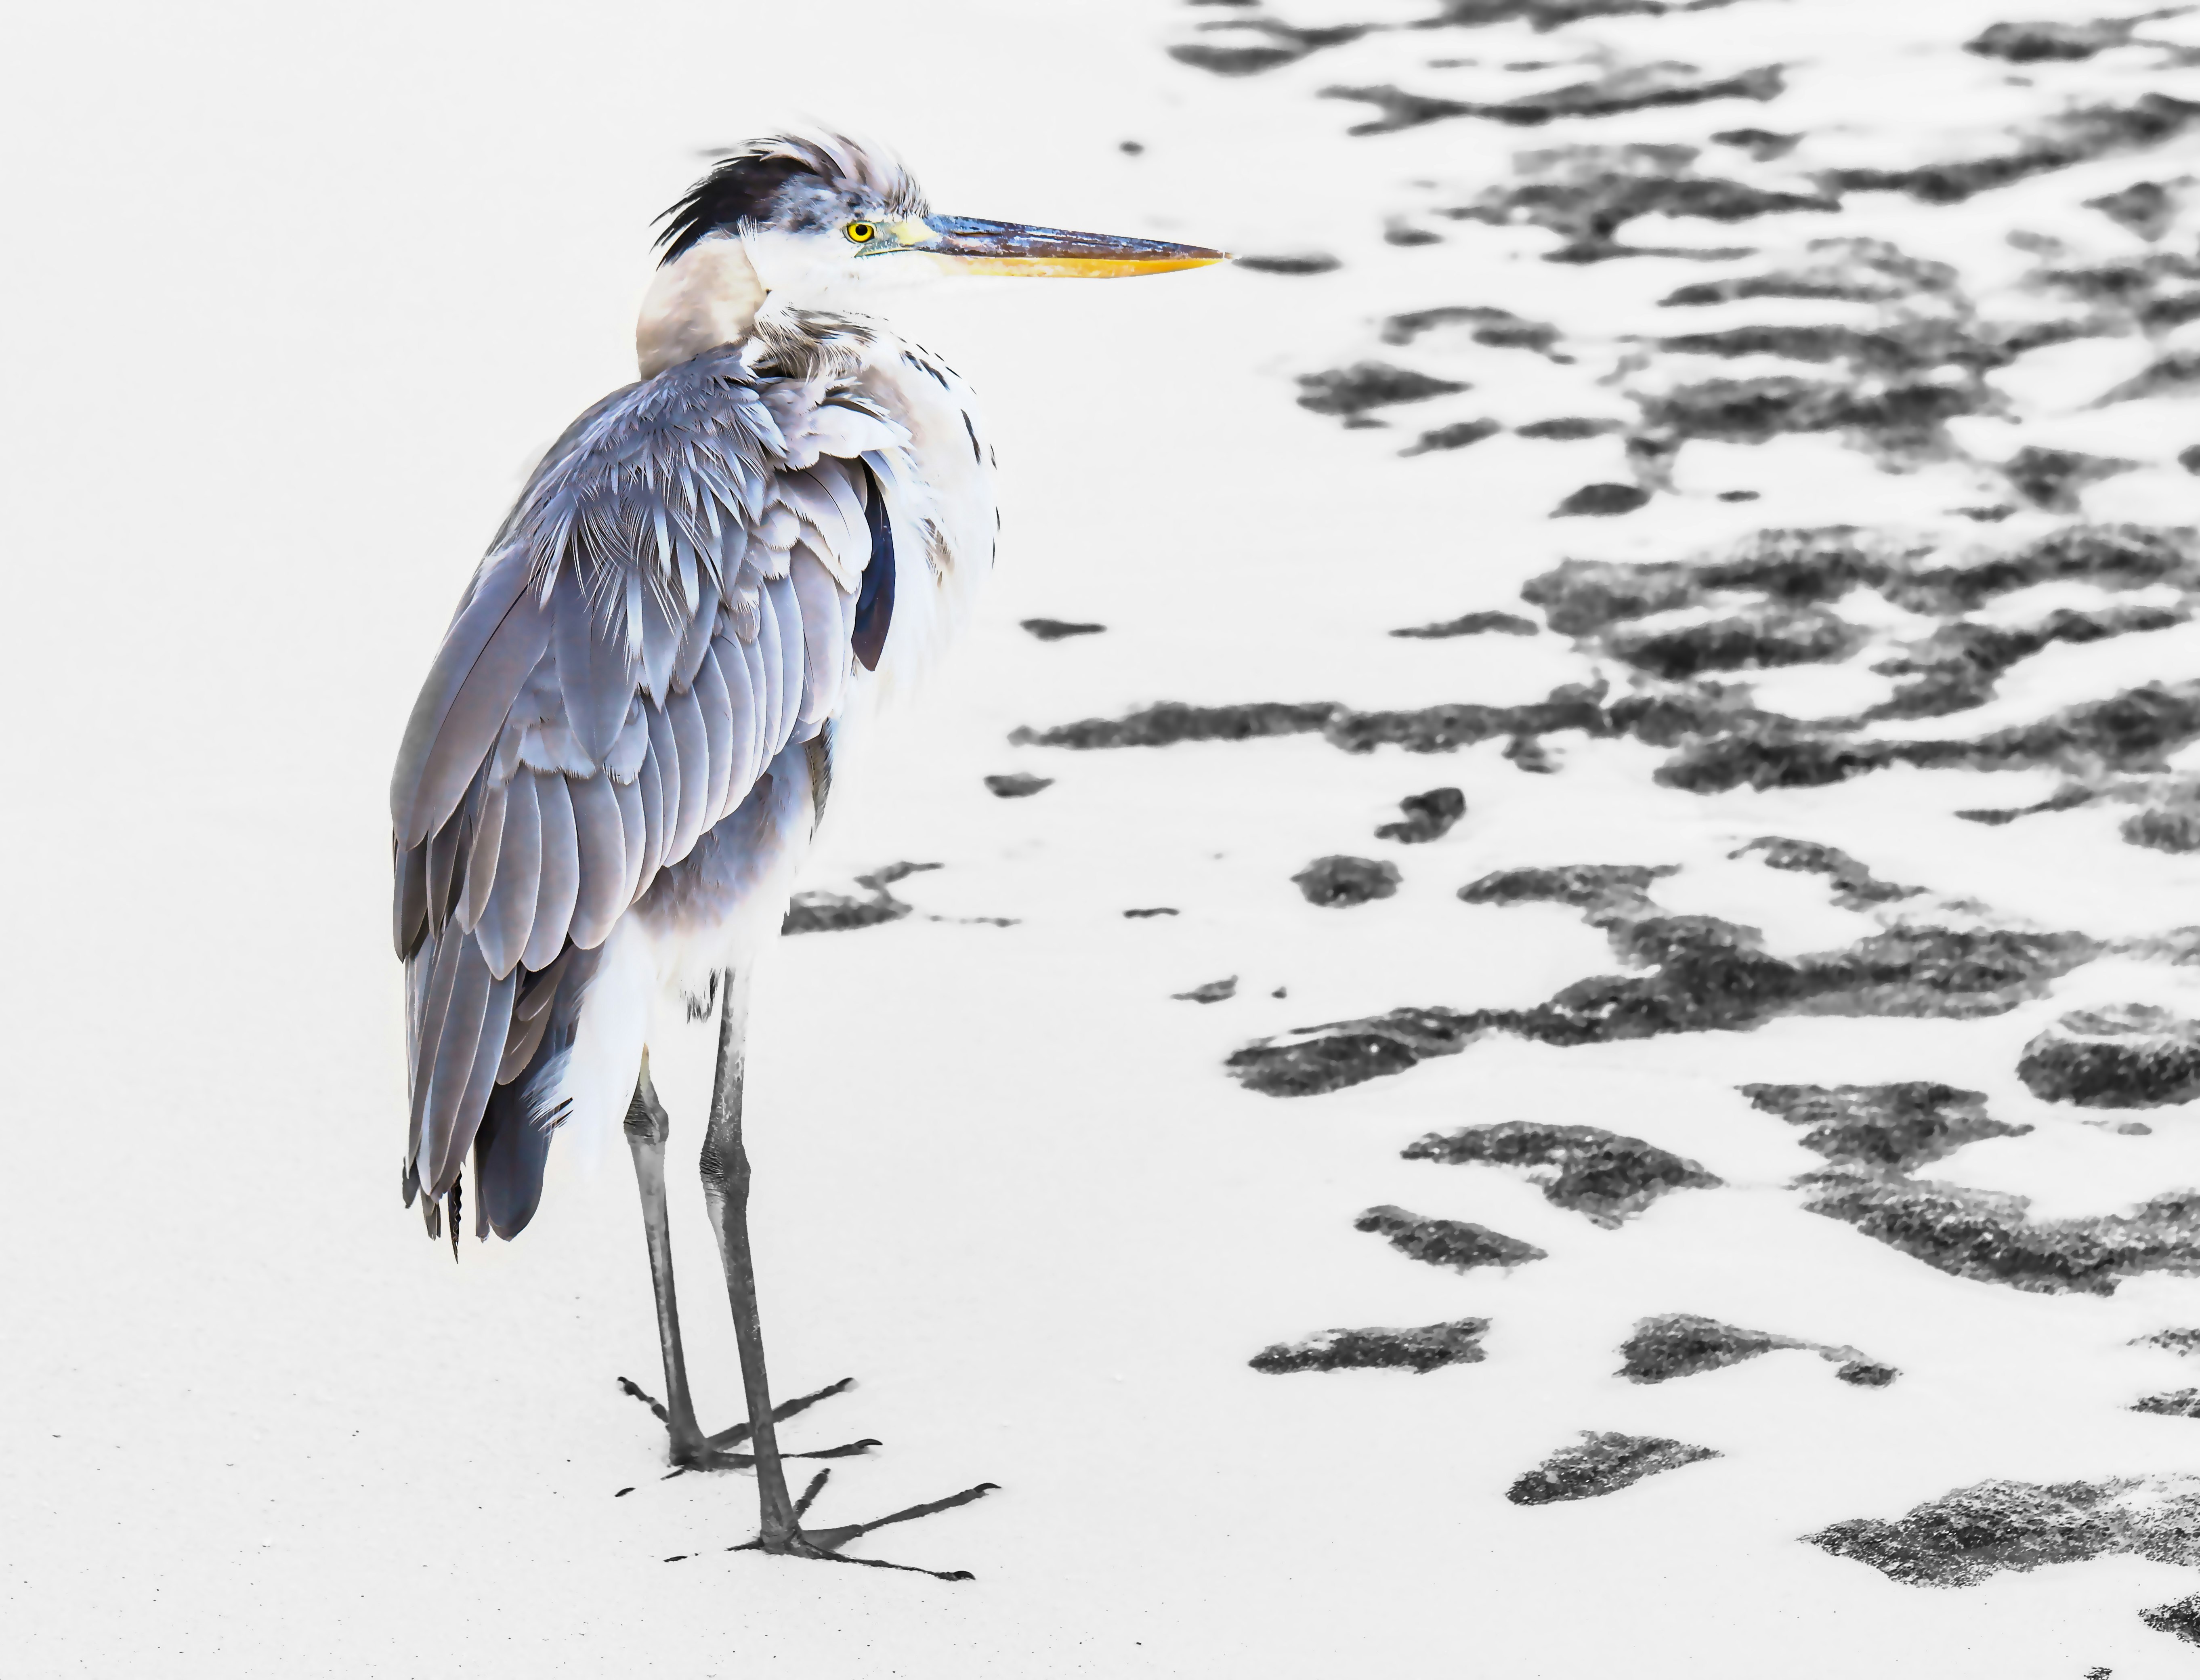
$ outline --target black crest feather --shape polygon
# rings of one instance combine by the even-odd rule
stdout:
[[[924,193],[892,152],[833,133],[777,135],[757,140],[730,153],[659,219],[666,224],[658,243],[665,248],[664,263],[674,261],[712,232],[734,231],[743,220],[765,222],[790,181],[810,176],[834,192],[860,192],[875,199],[886,214],[897,217],[921,217],[928,213]]]
[[[707,234],[720,229],[732,230],[742,220],[764,220],[769,203],[792,177],[810,173],[802,163],[789,158],[742,155],[719,164],[658,219],[667,224],[657,242],[665,249],[664,263],[676,260]]]

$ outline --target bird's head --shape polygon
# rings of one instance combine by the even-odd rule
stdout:
[[[645,376],[722,341],[726,318],[754,313],[765,297],[798,307],[858,308],[876,292],[926,280],[970,274],[1047,278],[1118,278],[1196,267],[1226,260],[1226,254],[1201,247],[933,214],[916,181],[895,157],[837,135],[774,136],[727,155],[663,216],[664,259],[644,311],[640,335]]]

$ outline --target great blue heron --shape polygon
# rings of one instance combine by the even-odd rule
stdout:
[[[776,1439],[769,1392],[746,1219],[750,1172],[741,1139],[745,1014],[752,960],[781,928],[794,871],[825,810],[837,755],[876,707],[904,694],[964,621],[994,554],[992,460],[963,383],[949,366],[860,308],[875,292],[938,273],[1104,277],[1190,268],[1223,259],[1208,249],[934,214],[898,161],[836,135],[764,138],[728,155],[663,217],[664,255],[636,328],[641,379],[588,408],[547,454],[472,578],[411,716],[393,779],[395,945],[407,967],[411,1107],[402,1191],[458,1242],[463,1159],[471,1148],[477,1234],[514,1238],[535,1213],[553,1132],[623,1121],[640,1184],[664,1364],[671,1460],[681,1467],[755,1465],[764,1552],[825,1558],[869,1530],[977,1498],[990,1484],[868,1524],[805,1531],[801,1519],[824,1476],[790,1499]],[[717,1066],[699,1168],[733,1312],[749,1421],[711,1437],[698,1426],[685,1371],[672,1274],[663,1162],[669,1124],[647,1069],[652,1035],[682,1016],[702,1020],[719,1013]]]

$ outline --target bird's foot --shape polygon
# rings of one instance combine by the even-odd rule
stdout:
[[[830,1469],[819,1471],[794,1505],[793,1531],[782,1537],[763,1536],[728,1549],[733,1551],[761,1550],[769,1554],[923,1573],[945,1580],[967,1580],[975,1578],[969,1571],[939,1571],[880,1560],[843,1556],[840,1549],[857,1538],[886,1526],[929,1515],[974,1501],[998,1486],[986,1482],[939,1500],[913,1506],[868,1522],[828,1528],[805,1528],[801,1520],[829,1478]]]
[[[714,1471],[753,1467],[754,1455],[734,1449],[748,1440],[752,1430],[746,1422],[710,1436],[703,1436],[690,1424],[683,1430],[664,1406],[629,1379],[618,1379],[623,1391],[646,1404],[667,1429],[670,1438],[670,1455],[676,1476],[691,1470]],[[854,1379],[844,1379],[810,1394],[789,1400],[773,1409],[774,1422],[782,1421],[853,1386]],[[869,1437],[828,1449],[781,1455],[789,1458],[827,1459],[858,1455],[881,1443]]]

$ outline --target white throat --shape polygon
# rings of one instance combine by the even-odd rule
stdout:
[[[640,375],[645,380],[720,345],[737,342],[747,334],[767,294],[738,238],[720,237],[702,240],[677,260],[659,268],[645,297],[635,328]]]

